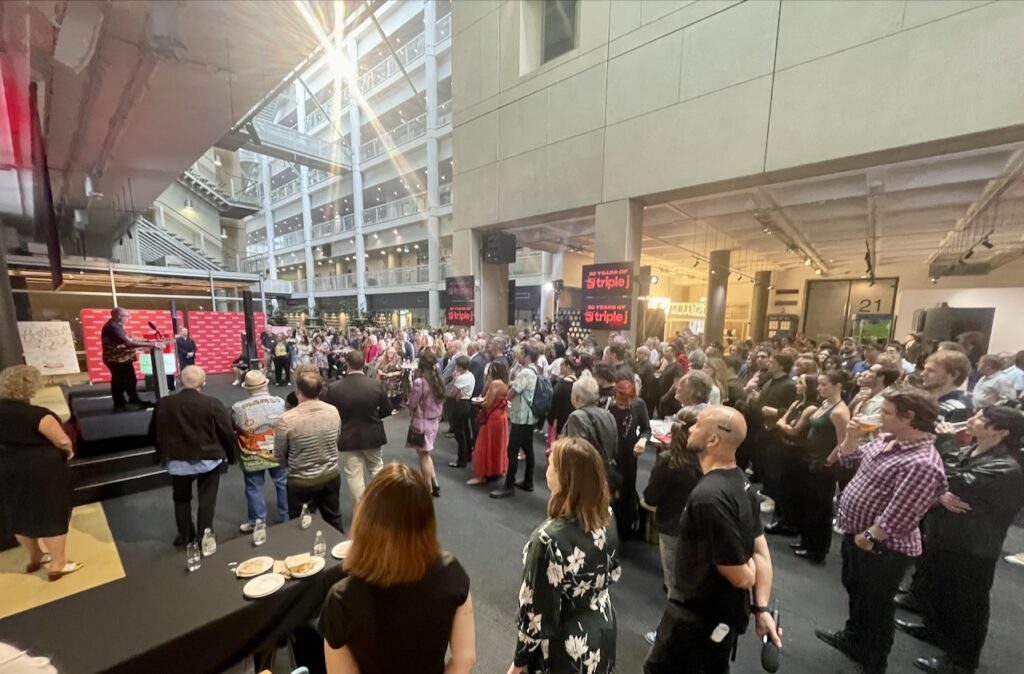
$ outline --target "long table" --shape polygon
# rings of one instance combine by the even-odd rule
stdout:
[[[219,545],[216,554],[204,558],[201,569],[188,574],[184,551],[169,547],[167,556],[156,561],[148,573],[129,573],[125,578],[10,617],[0,622],[0,639],[36,654],[49,656],[62,674],[161,674],[218,674],[256,651],[271,646],[317,614],[330,587],[344,576],[339,562],[330,556],[330,549],[345,538],[314,513],[314,525],[303,531],[297,519],[268,528],[268,543],[255,548],[250,537],[240,537]],[[316,530],[322,531],[328,545],[327,567],[313,577],[289,580],[277,593],[254,601],[243,597],[244,579],[235,579],[227,564],[265,555],[282,561],[286,556],[311,551]]]

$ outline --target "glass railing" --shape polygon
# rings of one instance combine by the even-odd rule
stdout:
[[[451,36],[451,13],[449,13],[437,20],[436,24],[436,40],[438,44]]]
[[[363,211],[363,219],[364,227],[416,214],[426,210],[425,192],[382,204]]]
[[[388,146],[396,147],[426,134],[426,114],[424,113],[388,131],[385,137],[376,138],[361,145],[360,152],[360,159],[364,161],[378,156],[388,151]]]
[[[354,274],[343,274],[339,275],[319,276],[313,278],[313,292],[325,292],[350,289],[353,289],[357,287],[355,276]]]
[[[331,100],[322,103],[323,108],[328,111],[326,115],[319,107],[317,107],[311,102],[307,102],[307,107],[312,106],[312,111],[306,114],[305,122],[305,126],[307,133],[311,131],[322,124],[326,123],[330,119],[336,120],[346,113],[349,100],[347,89],[342,93],[339,101]]]
[[[251,243],[247,245],[246,249],[248,254],[253,255],[264,254],[269,252],[269,247],[267,241],[261,241],[259,242]]]
[[[364,95],[400,71],[393,55],[388,57],[359,78],[360,89]],[[421,56],[425,53],[425,41],[424,34],[420,33],[411,41],[395,52],[402,65],[407,65]]]
[[[288,282],[291,284],[292,292],[295,293],[304,293],[308,292],[308,285],[306,279],[299,279]]]
[[[300,188],[300,180],[297,178],[272,190],[270,196],[271,203],[276,203],[299,192]]]
[[[372,272],[366,271],[366,285],[380,287],[412,284],[429,282],[429,267],[425,265],[411,267],[404,267]]]
[[[438,189],[439,203],[441,205],[450,205],[452,202],[452,185],[448,183],[439,185]]]
[[[354,214],[350,214],[343,217],[337,218],[321,223],[316,224],[312,226],[311,235],[313,240],[327,238],[355,230],[354,219]]]
[[[452,108],[451,104],[452,102],[450,99],[438,105],[437,112],[437,121],[438,127],[442,127],[452,123]]]
[[[310,186],[318,184],[326,180],[335,174],[319,169],[310,169],[308,173],[308,183]]]
[[[286,294],[290,294],[295,292],[295,283],[305,283],[305,281],[274,280],[266,279],[263,282],[263,289],[265,293]]]
[[[305,241],[304,236],[304,230],[300,229],[274,238],[273,243],[275,252],[285,248],[298,245],[302,245]]]
[[[223,173],[212,160],[204,156],[185,171],[186,175],[194,181],[228,201],[232,201],[258,207],[262,201],[261,187],[258,181]]]
[[[530,253],[517,253],[516,262],[509,266],[509,274],[521,276],[541,274],[543,269],[541,252],[532,252]]]
[[[343,163],[349,161],[350,155],[347,148],[337,143],[331,143],[281,125],[257,119],[253,123],[261,140],[268,145],[286,148],[290,151],[317,158],[332,163]]]

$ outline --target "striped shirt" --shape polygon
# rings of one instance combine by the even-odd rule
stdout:
[[[288,481],[299,486],[318,486],[338,475],[338,441],[341,423],[338,408],[319,400],[307,400],[281,415],[277,421],[274,433],[274,453],[282,464],[288,468]]]
[[[837,527],[846,534],[859,534],[875,524],[888,535],[877,546],[913,557],[920,556],[922,548],[919,522],[940,496],[947,491],[947,482],[942,461],[934,445],[934,435],[928,435],[919,441],[902,443],[896,442],[891,435],[881,435],[850,455],[840,455],[840,462],[843,466],[856,469],[856,474],[841,494]]]
[[[938,400],[942,420],[953,423],[965,421],[972,415],[973,411],[970,403],[966,398],[963,392],[959,390],[955,390],[939,397]]]

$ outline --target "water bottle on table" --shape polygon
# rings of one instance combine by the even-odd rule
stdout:
[[[300,519],[300,529],[306,529],[310,527],[312,523],[312,518],[310,510],[308,504],[304,503],[301,510]]]
[[[201,567],[201,561],[202,557],[199,544],[194,541],[187,543],[186,551],[187,568],[189,572],[193,572],[197,570]]]
[[[213,533],[210,528],[206,528],[202,538],[202,554],[204,557],[212,555],[216,552],[217,544]]]
[[[267,530],[265,522],[261,519],[257,519],[254,526],[253,533],[253,542],[255,546],[263,545],[267,540]]]
[[[326,553],[326,543],[322,531],[318,530],[315,535],[313,550],[313,556],[324,557]]]

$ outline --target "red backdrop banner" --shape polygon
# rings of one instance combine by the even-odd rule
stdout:
[[[188,324],[190,335],[197,345],[196,362],[207,374],[227,373],[231,371],[231,364],[241,353],[242,337],[245,333],[244,312],[223,312],[189,311],[188,316]],[[259,342],[258,335],[265,321],[263,312],[255,312],[254,318],[257,334],[257,357],[262,360],[262,348]]]
[[[85,346],[87,370],[90,381],[95,383],[110,382],[110,374],[102,362],[101,330],[110,317],[110,309],[81,309],[80,316]],[[148,339],[152,332],[147,323],[152,321],[166,338],[174,337],[170,313],[168,310],[129,310],[129,320],[125,326],[128,335],[138,339]],[[137,361],[135,367],[137,380],[143,378]],[[178,324],[182,325],[182,312],[177,312]]]

